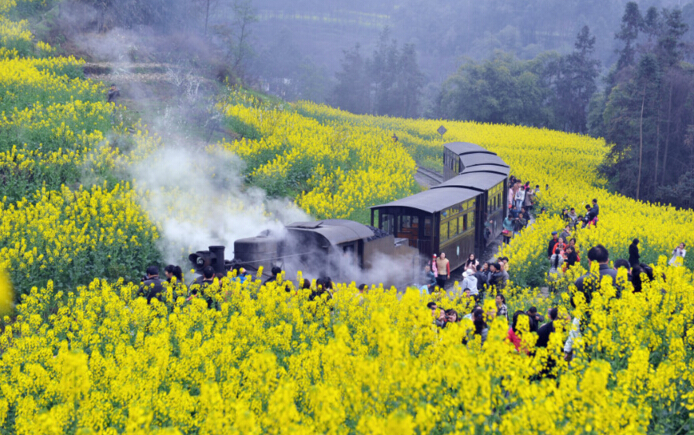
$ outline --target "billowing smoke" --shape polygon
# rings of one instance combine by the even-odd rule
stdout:
[[[191,251],[206,250],[209,245],[223,245],[227,247],[227,258],[231,258],[234,240],[254,236],[267,228],[282,234],[283,224],[310,219],[289,200],[269,199],[261,189],[244,186],[242,174],[243,162],[232,153],[219,149],[208,151],[181,145],[168,145],[157,151],[155,156],[129,169],[137,189],[143,191],[141,203],[161,231],[160,247],[167,261],[179,264]]]

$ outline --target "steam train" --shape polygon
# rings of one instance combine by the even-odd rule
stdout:
[[[463,265],[471,252],[479,257],[488,243],[499,236],[507,209],[509,166],[496,154],[471,143],[456,142],[443,145],[444,182],[417,194],[385,204],[371,207],[371,226],[347,220],[332,219],[313,222],[299,222],[287,225],[282,233],[266,231],[255,237],[236,240],[234,244],[234,260],[224,260],[224,247],[210,247],[210,251],[201,251],[188,257],[199,272],[206,265],[212,265],[219,274],[232,267],[241,267],[256,271],[261,265],[268,273],[273,266],[279,266],[290,274],[300,270],[308,276],[329,276],[334,279],[351,281],[358,278],[368,282],[380,282],[396,284],[414,282],[425,261],[431,260],[433,254],[445,253],[452,270]]]

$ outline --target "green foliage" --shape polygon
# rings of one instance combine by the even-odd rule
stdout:
[[[333,91],[331,102],[333,106],[339,107],[350,112],[360,114],[369,113],[401,117],[415,117],[419,115],[421,91],[424,85],[424,77],[419,68],[415,47],[411,44],[405,44],[402,48],[398,47],[397,41],[390,39],[390,32],[387,27],[382,33],[371,58],[362,57],[358,43],[352,50],[343,52],[342,70],[335,74],[338,82]]]
[[[691,124],[694,108],[691,103],[694,93],[694,69],[683,61],[688,53],[684,39],[688,27],[679,9],[657,11],[653,6],[642,17],[636,3],[631,2],[626,5],[621,28],[616,37],[623,43],[618,63],[606,78],[607,86],[603,94],[594,98],[588,117],[592,134],[602,134],[613,147],[601,169],[613,188],[624,194],[655,202],[664,202],[679,206],[692,206],[692,192],[686,175],[694,162],[694,151]]]
[[[448,78],[441,89],[435,114],[442,118],[483,122],[540,126],[547,126],[551,124],[553,115],[551,110],[544,104],[550,95],[548,65],[560,59],[556,53],[547,53],[531,61],[521,61],[508,54],[496,52],[494,57],[480,64],[469,61],[464,64],[455,75]]]

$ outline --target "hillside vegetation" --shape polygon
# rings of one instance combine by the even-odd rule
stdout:
[[[437,301],[440,308],[469,314],[474,302],[441,292],[423,295],[416,289],[384,289],[376,284],[361,294],[354,283],[338,283],[331,297],[297,289],[298,277],[283,276],[268,285],[249,275],[242,284],[233,273],[205,290],[213,309],[201,297],[190,297],[184,283],[167,284],[161,301],[139,297],[138,271],[162,258],[156,240],[167,230],[145,207],[160,195],[168,200],[166,211],[199,225],[207,209],[185,207],[176,187],[150,192],[126,169],[144,163],[154,172],[165,146],[143,128],[122,122],[124,108],[104,103],[104,87],[82,77],[79,59],[51,57],[51,47],[33,40],[25,25],[2,18],[0,30],[0,181],[1,197],[0,260],[21,295],[13,313],[3,318],[0,340],[0,433],[199,433],[474,433],[519,434],[685,433],[693,429],[694,289],[690,257],[683,267],[667,266],[664,258],[680,240],[692,245],[693,212],[635,201],[606,191],[596,169],[608,151],[602,140],[522,127],[355,116],[319,105],[267,103],[248,93],[234,90],[217,107],[242,138],[197,150],[196,160],[208,155],[221,160],[234,153],[246,159],[245,180],[278,195],[289,195],[314,217],[358,217],[368,206],[409,194],[417,189],[412,178],[416,161],[432,168],[440,167],[442,140],[435,131],[443,122],[448,130],[444,139],[475,142],[500,154],[518,177],[543,186],[539,198],[548,211],[503,249],[510,259],[512,282],[505,290],[509,313],[535,306],[542,313],[557,305],[560,315],[547,348],[538,348],[527,321],[519,323],[520,353],[507,340],[508,318],[495,316],[494,288],[488,289],[483,311],[490,330],[484,344],[468,319],[437,329],[426,302]],[[569,303],[572,287],[562,281],[547,299],[531,286],[544,283],[548,234],[563,225],[557,215],[563,206],[579,206],[595,197],[602,207],[598,226],[575,233],[583,254],[593,244],[604,243],[614,258],[624,256],[631,237],[641,238],[643,259],[654,263],[655,279],[636,294],[621,271],[618,290],[606,282],[588,304],[579,296],[575,308]],[[564,360],[563,343],[571,331],[574,338],[572,362]],[[0,0],[0,16],[5,17],[15,2]],[[567,273],[571,277],[583,272],[585,263]],[[580,328],[572,326],[571,317],[580,320]]]

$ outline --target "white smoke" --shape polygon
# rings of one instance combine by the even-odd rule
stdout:
[[[161,231],[160,248],[164,254],[166,261],[184,266],[182,262],[189,253],[205,249],[212,245],[223,245],[227,247],[226,258],[232,259],[233,243],[237,239],[256,236],[263,230],[270,229],[282,234],[283,224],[311,219],[288,199],[269,199],[261,189],[245,186],[242,174],[244,164],[239,158],[230,152],[220,149],[209,151],[181,145],[167,145],[158,150],[154,157],[128,169],[138,190],[146,191],[141,197],[142,205]]]

